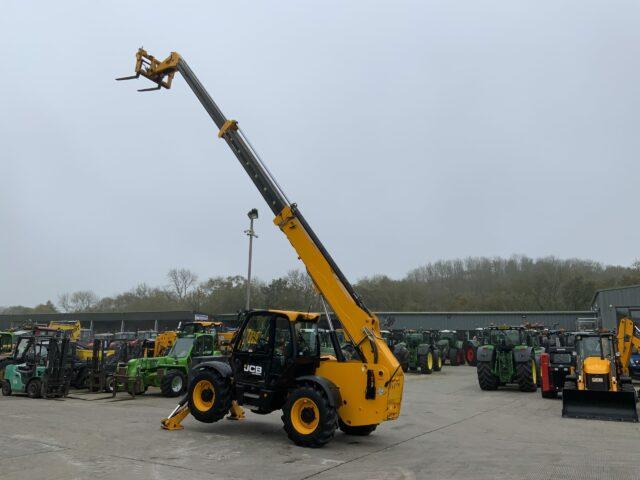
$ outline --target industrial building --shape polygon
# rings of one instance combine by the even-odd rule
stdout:
[[[577,318],[594,318],[598,313],[591,311],[518,311],[512,312],[500,311],[498,312],[375,312],[380,319],[382,328],[389,329],[402,328],[419,329],[459,329],[468,330],[491,325],[519,325],[525,323],[541,324],[551,327],[574,329]],[[104,332],[150,330],[162,331],[176,328],[178,323],[199,320],[217,320],[234,327],[237,323],[237,313],[208,315],[204,313],[191,311],[165,311],[163,312],[134,312],[47,314],[0,315],[0,328],[16,328],[27,323],[45,324],[55,320],[79,320],[84,328],[89,328],[98,333]]]
[[[612,329],[616,329],[620,317],[630,317],[640,323],[640,285],[633,285],[631,286],[603,289],[595,292],[592,302],[592,309],[602,319],[602,327]]]

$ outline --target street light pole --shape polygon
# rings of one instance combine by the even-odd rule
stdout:
[[[252,259],[252,252],[253,238],[259,237],[255,233],[253,226],[254,220],[258,218],[258,211],[255,207],[247,213],[250,220],[250,224],[249,229],[244,232],[249,238],[249,244],[248,267],[247,283],[246,294],[246,310],[250,309],[251,281]]]

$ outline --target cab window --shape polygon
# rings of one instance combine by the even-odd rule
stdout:
[[[316,322],[295,322],[295,331],[297,347],[297,356],[319,356],[318,330],[318,326]]]
[[[268,353],[269,349],[269,333],[272,315],[254,315],[249,320],[242,334],[238,347],[239,351],[254,353]]]

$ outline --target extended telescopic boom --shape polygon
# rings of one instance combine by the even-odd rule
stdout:
[[[225,140],[275,215],[274,223],[285,233],[321,293],[341,321],[343,328],[367,362],[385,364],[395,374],[399,365],[381,338],[378,319],[369,311],[304,218],[296,205],[291,203],[236,122],[226,118],[183,58],[176,51],[163,61],[159,61],[141,48],[136,55],[135,75],[117,79],[124,80],[145,77],[155,83],[156,87],[139,91],[157,90],[170,87],[175,73],[180,73],[219,129],[218,136]]]

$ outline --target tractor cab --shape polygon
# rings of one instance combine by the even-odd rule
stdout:
[[[210,333],[214,333],[222,326],[222,322],[204,321],[196,321],[192,322],[181,322],[178,326],[177,332],[185,334]]]
[[[503,326],[501,327],[492,327],[488,329],[487,336],[487,341],[489,345],[494,345],[498,350],[505,351],[512,350],[516,345],[527,345],[525,331],[523,327],[517,327]]]

